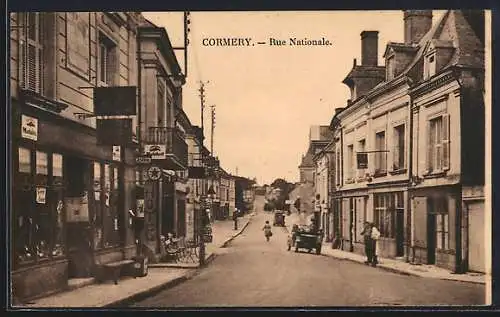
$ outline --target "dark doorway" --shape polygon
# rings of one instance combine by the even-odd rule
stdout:
[[[162,205],[162,218],[161,216],[162,222],[162,233],[165,237],[168,233],[174,233],[174,200],[173,196],[169,193],[164,193]]]
[[[396,214],[396,256],[399,257],[404,256],[404,212],[400,211],[397,211]]]
[[[355,210],[356,206],[354,198],[350,198],[349,201],[349,226],[350,230],[349,232],[350,248],[350,252],[354,252],[354,246],[355,232],[355,228],[354,226],[356,222],[356,214]]]
[[[427,225],[427,264],[435,264],[436,242],[436,218],[433,212],[433,207],[432,200],[429,199],[428,202]]]

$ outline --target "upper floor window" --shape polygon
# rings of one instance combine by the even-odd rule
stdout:
[[[424,66],[424,79],[427,79],[431,77],[435,74],[436,70],[436,64],[435,57],[435,53],[431,53],[425,57]]]
[[[366,144],[365,139],[363,139],[358,141],[358,152],[362,153],[365,152],[366,148]],[[363,169],[358,169],[358,177],[361,178],[364,176],[365,170]],[[356,158],[356,162],[357,164],[357,160]]]
[[[99,56],[98,60],[99,66],[98,72],[99,76],[99,81],[103,84],[110,86],[114,85],[116,79],[114,79],[118,69],[116,59],[117,61],[116,54],[117,56],[116,48],[116,44],[108,38],[101,34],[99,38]]]
[[[164,127],[165,125],[165,112],[166,108],[165,99],[165,90],[163,82],[160,80],[158,80],[157,85],[158,85],[157,94],[157,123],[159,127]]]
[[[42,93],[43,81],[43,17],[42,13],[29,12],[25,13],[19,13],[20,39],[20,81],[21,87],[38,93]]]
[[[405,124],[394,127],[393,150],[393,170],[399,170],[405,168]]]
[[[337,150],[336,157],[336,184],[339,185],[341,184],[341,157],[340,152],[341,151]]]
[[[449,115],[443,115],[432,119],[428,123],[428,145],[427,158],[428,172],[437,171],[441,171],[449,169]]]
[[[355,162],[354,155],[354,148],[352,144],[347,146],[346,161],[346,177],[348,181],[351,181],[354,177],[355,166],[354,163]]]
[[[387,164],[386,160],[387,156],[386,150],[386,146],[385,131],[381,131],[381,132],[376,133],[375,140],[375,150],[378,152],[375,152],[375,175],[385,174],[387,170],[386,166]]]

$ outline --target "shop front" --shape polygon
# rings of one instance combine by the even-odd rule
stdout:
[[[134,251],[132,232],[127,226],[127,216],[123,211],[133,207],[128,193],[133,185],[124,183],[124,179],[130,168],[123,162],[131,153],[129,149],[123,149],[118,160],[113,160],[112,147],[98,146],[95,130],[62,117],[57,113],[66,106],[53,103],[50,110],[14,102],[12,109],[13,119],[12,152],[13,197],[11,213],[12,224],[12,285],[14,297],[21,299],[30,298],[62,289],[67,286],[68,278],[93,276],[96,262],[119,257]]]

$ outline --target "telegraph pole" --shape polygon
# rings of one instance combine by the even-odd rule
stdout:
[[[203,192],[200,198],[200,206],[199,212],[200,218],[198,222],[199,224],[198,236],[199,256],[199,266],[201,267],[205,265],[205,249],[204,234],[205,230],[204,221],[205,210],[207,207],[207,198]],[[204,135],[204,120],[205,98],[205,84],[209,82],[200,81],[199,95],[200,99],[201,115],[201,126],[202,134]],[[203,148],[204,138],[203,137],[201,141]],[[202,159],[202,164],[206,164]]]
[[[215,105],[211,105],[210,108],[211,106],[211,150],[212,156],[214,155],[213,148],[214,137],[215,123]]]
[[[199,84],[200,84],[200,88],[197,90],[201,93],[199,95],[200,99],[201,115],[201,125],[202,133],[204,130],[204,118],[205,100],[205,84],[209,82],[208,81],[206,82],[200,81]]]

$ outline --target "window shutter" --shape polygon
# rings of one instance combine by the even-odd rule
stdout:
[[[399,166],[399,136],[398,131],[397,129],[393,129],[393,153],[392,157],[393,161],[392,162],[392,166],[391,170],[396,170],[403,167]]]
[[[446,114],[442,116],[442,153],[443,158],[442,159],[443,170],[449,170],[450,166],[450,135],[449,131],[450,127],[450,118],[449,114]]]
[[[426,131],[427,135],[427,144],[426,159],[426,163],[427,173],[432,171],[433,162],[432,158],[433,144],[432,139],[431,122],[429,119],[427,122],[427,127]]]
[[[27,47],[26,43],[27,39],[27,17],[26,13],[18,13],[18,25],[20,26],[19,31],[19,66],[20,74],[19,72],[20,85],[23,89],[26,88],[27,76]]]

